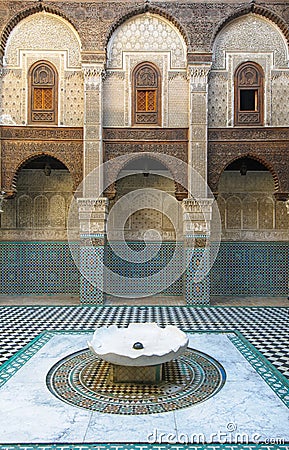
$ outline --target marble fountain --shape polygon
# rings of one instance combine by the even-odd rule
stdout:
[[[175,326],[169,325],[164,328],[160,328],[155,322],[150,323],[132,323],[126,328],[119,328],[115,325],[99,328],[95,331],[92,341],[88,343],[89,349],[99,358],[111,364],[110,375],[110,380],[115,383],[158,383],[162,381],[163,377],[163,364],[181,356],[187,349],[189,340],[186,334]]]
[[[87,335],[85,342],[85,347],[76,352],[66,355],[53,366],[47,374],[46,383],[48,388],[53,395],[65,402],[78,407],[104,413],[126,415],[153,414],[172,411],[188,407],[196,403],[202,402],[215,395],[224,385],[226,378],[225,371],[219,362],[209,355],[191,346],[195,339],[191,334],[187,334],[175,326],[169,324],[163,328],[152,322],[145,323],[130,323],[127,327],[119,328],[115,325],[97,328],[92,335]]]

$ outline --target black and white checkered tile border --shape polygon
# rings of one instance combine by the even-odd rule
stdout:
[[[227,330],[231,329],[240,331],[282,374],[289,378],[289,308],[250,307],[220,307],[216,308],[208,307],[194,308],[175,306],[151,306],[147,307],[129,306],[119,306],[91,307],[87,306],[47,307],[29,306],[23,307],[14,306],[10,307],[2,306],[0,310],[0,364],[6,361],[41,332],[45,330],[87,330],[109,325],[113,323],[119,326],[126,326],[131,322],[157,322],[161,327],[171,323],[185,330]]]

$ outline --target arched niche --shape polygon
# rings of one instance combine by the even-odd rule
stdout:
[[[110,202],[110,210],[127,196],[128,202],[124,203],[127,219],[124,224],[125,236],[126,240],[143,240],[145,232],[148,240],[157,240],[174,241],[176,237],[176,232],[175,227],[181,227],[181,217],[179,217],[179,211],[178,202],[175,198],[175,182],[168,168],[161,162],[156,159],[145,157],[140,157],[128,162],[121,170],[115,185],[115,197]],[[155,236],[152,230],[156,230]]]
[[[226,219],[223,223],[223,236],[229,236],[233,229],[237,239],[246,236],[253,240],[261,240],[264,230],[272,232],[272,238],[275,231],[284,228],[284,211],[274,199],[275,183],[273,175],[265,165],[253,158],[249,157],[243,157],[235,160],[226,167],[221,176],[219,181],[218,190],[220,198],[220,205],[223,215]]]
[[[16,195],[11,199],[7,200],[1,223],[2,231],[6,228],[10,228],[10,233],[15,233],[15,237],[23,236],[28,239],[42,239],[54,237],[56,240],[63,239],[66,233],[67,218],[67,214],[73,194],[73,181],[70,173],[66,166],[59,160],[48,155],[40,155],[29,159],[19,168],[15,181],[16,185]]]

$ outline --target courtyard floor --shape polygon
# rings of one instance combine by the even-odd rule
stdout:
[[[99,450],[109,448],[116,450],[157,448],[166,449],[189,443],[190,435],[205,436],[205,444],[197,442],[191,448],[236,448],[235,441],[239,435],[249,439],[246,448],[288,448],[289,436],[289,311],[287,299],[220,299],[216,303],[214,298],[211,306],[199,307],[147,305],[113,306],[108,304],[103,306],[79,306],[77,297],[65,298],[7,298],[0,301],[0,387],[0,450],[25,448],[81,449],[90,448]],[[54,392],[55,383],[49,387],[48,374],[56,364],[66,364],[66,358],[79,358],[85,360],[84,348],[95,327],[113,324],[123,327],[132,322],[157,322],[161,327],[170,324],[176,325],[189,334],[191,351],[200,352],[220,365],[226,375],[224,385],[210,397],[197,404],[186,404],[183,408],[164,412],[158,409],[158,404],[146,414],[113,414],[101,412],[98,406],[91,409],[71,403]],[[75,374],[68,372],[72,388]],[[117,401],[122,405],[123,395],[118,393]],[[206,380],[206,370],[201,367],[200,371]],[[188,355],[184,365],[189,364],[192,356]],[[177,403],[185,400],[181,393]],[[204,391],[211,388],[205,385]]]

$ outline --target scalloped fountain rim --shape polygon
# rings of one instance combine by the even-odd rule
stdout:
[[[132,323],[126,328],[120,328],[115,325],[111,325],[107,327],[97,328],[94,334],[91,342],[88,342],[88,347],[95,355],[104,360],[113,364],[125,366],[148,366],[161,364],[176,358],[186,351],[188,344],[188,339],[187,335],[175,326],[169,325],[164,328],[159,327],[155,322],[150,323]],[[133,348],[135,343],[141,343],[144,348]]]

